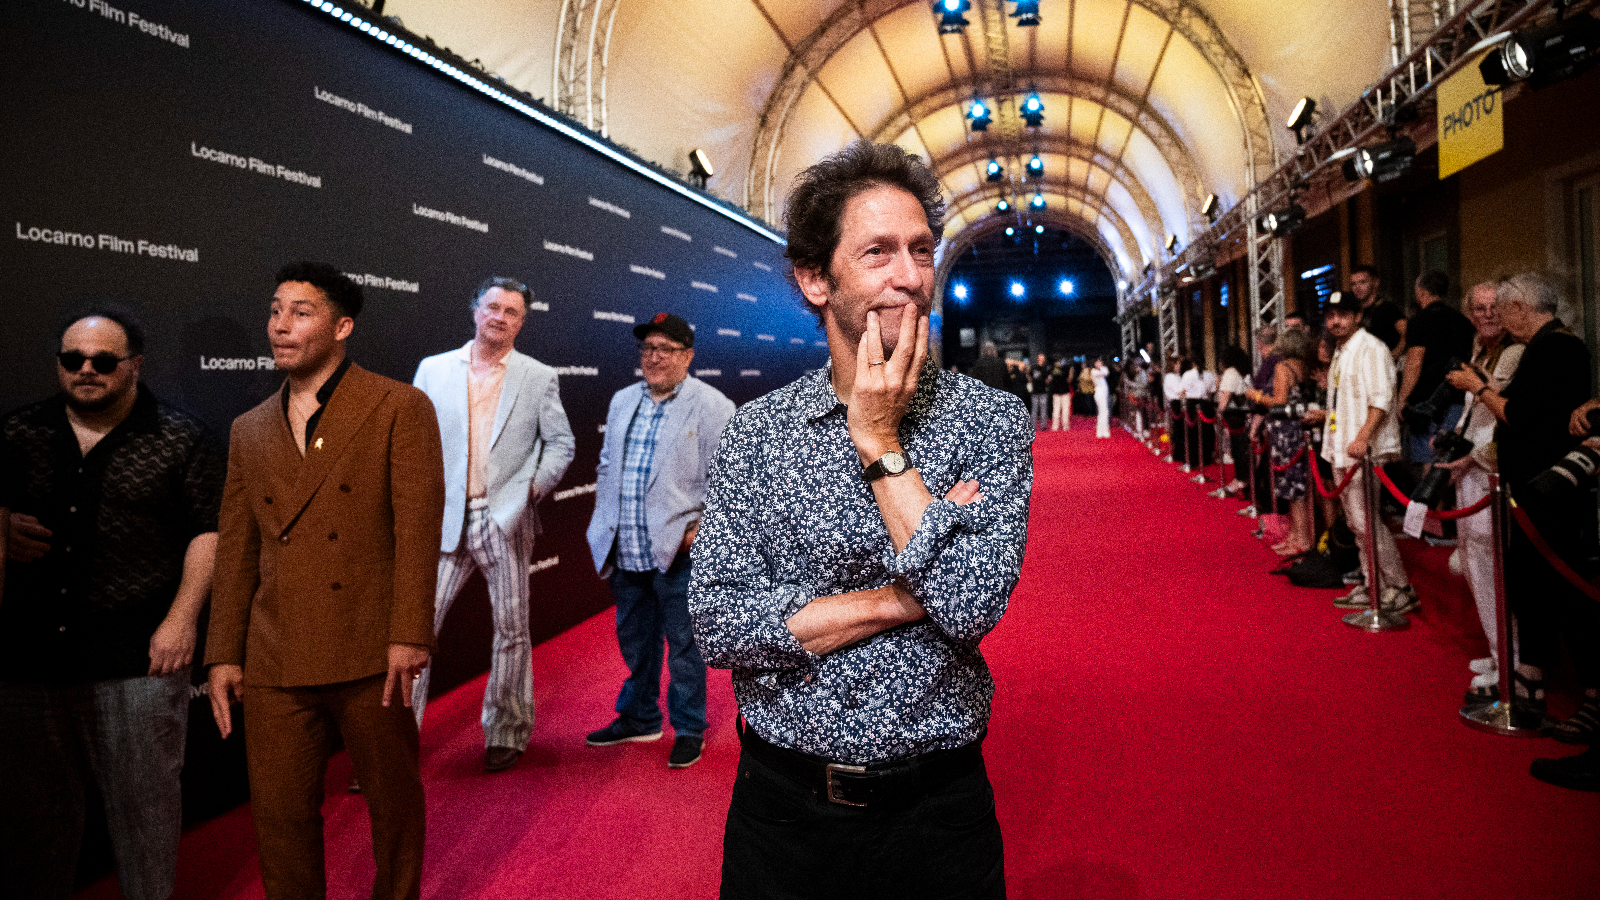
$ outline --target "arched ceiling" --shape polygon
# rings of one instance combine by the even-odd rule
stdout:
[[[774,222],[781,221],[783,196],[800,170],[858,137],[889,140],[931,160],[951,202],[946,241],[969,244],[971,231],[1002,227],[993,209],[1002,194],[1021,208],[1037,189],[1046,197],[1048,215],[1034,219],[1083,235],[1126,277],[1162,258],[1169,234],[1184,243],[1204,226],[1197,210],[1210,192],[1228,208],[1275,167],[1288,135],[1281,125],[1300,96],[1309,95],[1330,113],[1353,101],[1388,68],[1388,3],[1380,0],[1042,0],[1038,27],[1018,27],[1010,0],[972,0],[964,33],[940,36],[932,0],[388,0],[384,11],[512,83],[565,109],[650,159],[683,171],[689,149],[703,148],[718,168],[710,189]],[[1044,125],[1030,130],[1017,119],[1017,102],[1035,87],[1045,103]],[[964,112],[976,96],[996,111],[988,132],[971,132]],[[1046,166],[1042,181],[1023,182],[1023,162],[1037,152]],[[992,157],[1006,167],[1004,182],[986,182],[983,166]]]

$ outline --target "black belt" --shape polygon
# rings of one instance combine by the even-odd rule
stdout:
[[[822,798],[836,804],[859,807],[879,807],[910,804],[954,780],[979,768],[982,764],[981,744],[984,734],[962,747],[930,751],[908,758],[861,766],[845,764],[775,745],[765,740],[740,718],[737,724],[743,749],[754,758]]]

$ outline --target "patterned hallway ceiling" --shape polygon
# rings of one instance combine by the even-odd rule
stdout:
[[[931,160],[951,203],[946,247],[958,249],[1018,218],[995,213],[999,198],[1025,208],[1024,218],[1083,236],[1124,277],[1164,258],[1170,235],[1182,246],[1203,228],[1202,201],[1215,192],[1225,210],[1270,172],[1293,137],[1282,126],[1300,96],[1310,96],[1330,116],[1354,100],[1390,67],[1390,4],[1384,0],[1041,0],[1037,27],[1018,26],[1013,0],[971,0],[963,33],[940,35],[935,3],[924,0],[388,0],[384,11],[460,54],[668,168],[685,171],[690,149],[703,148],[717,170],[709,189],[773,222],[781,222],[783,198],[798,171],[857,137],[893,141]],[[1018,118],[1018,103],[1035,88],[1044,104],[1043,127],[1030,130]],[[984,133],[970,130],[966,114],[975,97],[991,107],[994,121]],[[1040,180],[1024,180],[1024,163],[1037,152],[1045,166]],[[1005,179],[989,183],[983,169],[991,158],[1005,167]],[[1026,207],[1037,191],[1046,202],[1043,212]]]

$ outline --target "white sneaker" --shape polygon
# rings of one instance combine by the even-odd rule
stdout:
[[[1497,671],[1496,661],[1494,657],[1485,657],[1472,660],[1469,664],[1469,670],[1478,675],[1481,675]]]
[[[1492,669],[1487,672],[1475,675],[1471,680],[1470,687],[1476,689],[1498,686],[1499,676],[1497,670]]]

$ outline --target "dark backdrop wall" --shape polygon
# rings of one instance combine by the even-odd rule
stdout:
[[[0,204],[14,232],[4,238],[0,296],[0,408],[11,408],[55,391],[55,323],[68,306],[88,296],[118,296],[143,316],[150,334],[144,376],[157,394],[199,414],[225,440],[230,420],[278,388],[264,331],[274,271],[288,260],[329,261],[366,284],[367,304],[349,344],[354,360],[381,374],[409,381],[422,357],[458,347],[473,336],[468,304],[473,287],[491,273],[529,282],[537,298],[517,347],[561,371],[561,394],[577,438],[577,459],[542,513],[547,531],[535,553],[532,625],[537,641],[606,608],[611,597],[593,570],[584,540],[606,405],[611,393],[635,380],[637,357],[631,326],[660,310],[675,310],[697,326],[696,374],[742,404],[824,361],[819,333],[781,278],[781,246],[754,226],[676,192],[308,5],[294,0],[13,0],[0,11],[7,111],[0,154]],[[437,687],[445,688],[487,667],[487,607],[467,596],[444,629]]]

